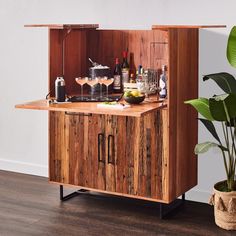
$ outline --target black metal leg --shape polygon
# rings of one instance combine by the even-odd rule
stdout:
[[[159,215],[160,219],[164,219],[167,218],[177,212],[177,211],[180,207],[184,205],[185,201],[185,194],[183,194],[182,197],[182,199],[177,199],[171,203],[169,204],[160,203],[160,209],[159,213],[160,213]]]
[[[81,189],[71,193],[72,194],[69,194],[65,196],[64,197],[63,189],[63,185],[60,185],[60,200],[62,201],[66,201],[74,197],[79,195],[80,193],[85,192],[88,190]]]

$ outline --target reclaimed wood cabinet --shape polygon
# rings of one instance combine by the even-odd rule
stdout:
[[[164,63],[167,67],[168,84],[168,98],[163,103],[157,100],[136,105],[123,110],[115,110],[99,108],[92,102],[84,103],[50,104],[45,100],[35,101],[17,105],[16,108],[45,110],[49,111],[49,182],[61,185],[68,185],[105,193],[166,203],[171,202],[197,184],[197,159],[193,152],[197,139],[197,113],[189,106],[184,105],[184,101],[198,96],[198,38],[199,28],[210,27],[212,26],[153,26],[151,30],[106,30],[98,29],[98,25],[31,25],[31,27],[45,26],[49,28],[49,90],[54,97],[54,82],[57,76],[65,76],[67,95],[78,94],[80,90],[74,79],[79,76],[87,76],[89,66],[87,58],[91,57],[96,61],[113,68],[114,60],[126,48],[133,53],[135,65],[142,64],[144,68],[151,68],[159,71]]]

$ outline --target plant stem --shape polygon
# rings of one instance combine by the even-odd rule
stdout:
[[[232,151],[231,155],[229,151],[229,175],[227,183],[229,191],[232,191],[234,186],[234,182],[235,168],[235,155],[236,151],[235,144],[235,135],[234,135],[232,130],[231,123],[229,127],[232,141]],[[226,129],[228,130],[227,125],[225,122]]]
[[[226,169],[227,178],[228,180],[229,175],[229,171],[227,165],[226,157],[223,149],[222,152],[224,161],[225,171]],[[228,142],[226,137],[226,133],[224,127],[224,122],[221,122],[224,135],[224,136],[226,143],[228,149]]]

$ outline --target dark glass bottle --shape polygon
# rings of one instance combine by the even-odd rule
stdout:
[[[119,60],[117,57],[115,60],[115,66],[113,76],[114,80],[113,85],[113,91],[116,93],[121,93],[122,91],[123,86],[122,85],[122,74],[121,67],[119,61]]]
[[[129,66],[128,62],[127,57],[128,52],[127,51],[123,51],[123,60],[121,65],[122,75],[122,82],[124,83],[128,83],[129,81]]]
[[[130,57],[129,64],[130,65],[129,68],[129,76],[131,84],[133,82],[135,82],[135,78],[134,77],[136,73],[136,68],[134,62],[134,53],[130,53]]]

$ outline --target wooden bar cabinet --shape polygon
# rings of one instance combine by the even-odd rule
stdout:
[[[162,26],[154,25],[151,30],[107,30],[99,29],[97,25],[76,25],[27,25],[31,27],[49,27],[49,90],[54,97],[54,82],[57,76],[65,75],[67,95],[79,94],[80,89],[75,82],[75,77],[87,75],[89,66],[88,57],[113,69],[115,58],[120,56],[122,51],[127,48],[134,56],[135,65],[141,64],[146,68],[160,70],[163,64],[167,66],[168,82],[168,98],[163,102],[155,101],[148,103],[142,103],[123,110],[117,110],[97,108],[96,103],[89,102],[85,103],[50,104],[45,100],[35,101],[17,105],[16,108],[45,110],[49,111],[49,181],[61,185],[68,185],[99,192],[165,203],[170,203],[197,184],[197,158],[194,154],[194,147],[198,139],[197,113],[189,106],[184,105],[184,101],[198,96],[198,40],[199,28],[210,27],[213,26]]]

